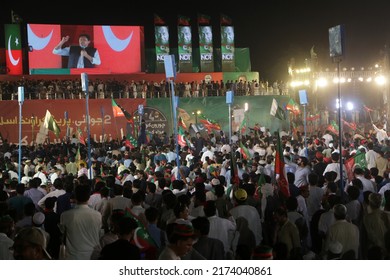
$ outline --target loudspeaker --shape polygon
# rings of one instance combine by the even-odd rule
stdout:
[[[174,55],[165,55],[164,60],[164,65],[166,77],[167,79],[170,78],[175,78],[176,76],[176,72],[175,59]]]
[[[299,94],[300,104],[303,105],[307,105],[308,103],[307,93],[306,90],[299,90]]]
[[[227,91],[226,94],[226,103],[228,104],[232,104],[234,100],[234,96],[233,91]]]
[[[23,103],[24,101],[24,88],[23,86],[19,86],[18,89],[18,101],[19,103]]]
[[[81,79],[82,91],[86,93],[88,93],[88,74],[86,73],[81,73]]]
[[[345,45],[344,40],[344,26],[340,25],[329,28],[329,41],[330,57],[340,57],[344,55],[344,49]]]

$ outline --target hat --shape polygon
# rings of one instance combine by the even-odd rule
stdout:
[[[247,193],[244,189],[240,188],[238,189],[234,192],[234,194],[235,198],[239,201],[245,201],[247,198]]]
[[[333,143],[329,143],[328,147],[329,146],[331,149],[333,147]]]
[[[46,238],[43,232],[43,231],[38,228],[34,227],[28,227],[20,230],[17,234],[14,239],[15,243],[19,241],[24,242],[25,242],[36,245],[41,246],[44,253],[47,259],[51,259],[50,255],[49,254],[46,250],[47,243]]]
[[[173,234],[174,234],[181,237],[193,237],[194,235],[194,229],[192,225],[187,223],[183,223],[181,224],[174,224],[173,229]]]
[[[331,240],[328,246],[328,250],[330,253],[337,254],[341,254],[343,249],[343,245],[338,241],[334,240],[332,242]]]
[[[45,220],[45,216],[42,212],[38,212],[34,214],[32,219],[33,223],[34,224],[38,226],[39,226],[43,224]]]
[[[216,186],[216,185],[220,185],[220,180],[216,178],[213,178],[211,181],[211,185]]]
[[[26,161],[25,159],[25,164],[30,163],[31,163],[31,160],[27,159]]]

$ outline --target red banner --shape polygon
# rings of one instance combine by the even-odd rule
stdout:
[[[61,130],[60,135],[58,139],[51,131],[48,135],[51,142],[59,142],[64,139],[69,125],[70,135],[77,134],[79,128],[86,137],[87,126],[85,114],[86,110],[86,105],[85,100],[74,100],[26,100],[22,106],[22,145],[30,145],[35,140],[40,128],[44,121],[46,110],[49,110],[54,117]],[[125,117],[121,118],[114,118],[112,108],[111,99],[90,99],[89,103],[91,139],[95,141],[100,142],[103,137],[103,131],[107,140],[121,138],[121,128],[125,131],[127,121]],[[18,115],[19,109],[18,101],[2,101],[0,104],[0,109],[2,113],[0,117],[0,134],[11,143],[19,143],[19,119]],[[122,107],[131,113],[135,112],[140,104],[146,106],[146,99],[118,99]],[[68,121],[67,123],[64,114],[66,110],[68,113]],[[104,116],[100,113],[103,107]]]

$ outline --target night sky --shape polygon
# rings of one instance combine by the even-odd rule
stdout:
[[[380,54],[385,45],[390,42],[390,1],[383,0],[361,1],[339,0],[296,0],[238,1],[234,4],[230,1],[194,1],[182,0],[179,5],[173,1],[166,0],[153,5],[150,1],[108,1],[104,5],[88,1],[84,4],[80,1],[52,1],[50,5],[26,3],[21,4],[16,1],[7,1],[1,8],[1,24],[11,23],[11,9],[23,19],[23,23],[95,24],[122,25],[140,25],[145,27],[145,47],[154,48],[153,14],[155,13],[165,20],[171,31],[171,48],[177,47],[177,41],[175,35],[178,15],[190,17],[194,34],[197,34],[196,25],[197,14],[201,13],[210,16],[213,27],[215,47],[219,47],[219,21],[221,12],[230,17],[235,28],[236,48],[250,48],[252,66],[252,70],[260,73],[260,79],[272,81],[279,80],[287,80],[287,62],[294,56],[297,66],[304,65],[304,59],[310,57],[310,50],[314,45],[321,67],[326,68],[335,68],[329,56],[328,28],[341,24],[345,26],[346,55],[341,63],[341,67],[353,67],[357,68],[373,66],[381,58]],[[4,46],[3,39],[0,46]]]

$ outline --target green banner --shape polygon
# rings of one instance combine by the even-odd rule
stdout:
[[[179,71],[182,73],[191,73],[193,69],[192,70],[193,65],[192,60],[192,36],[191,27],[189,26],[178,26],[178,44],[179,66]]]
[[[164,66],[164,59],[165,55],[169,55],[170,54],[169,41],[169,30],[168,26],[155,26],[155,39],[156,61],[156,73],[162,73],[165,71]]]
[[[225,72],[234,72],[235,70],[235,60],[234,31],[234,27],[232,26],[221,26],[221,45],[222,67],[222,71]]]
[[[201,72],[214,72],[214,66],[213,47],[213,43],[212,26],[208,25],[206,26],[199,26],[199,38],[200,60],[200,64]]]

